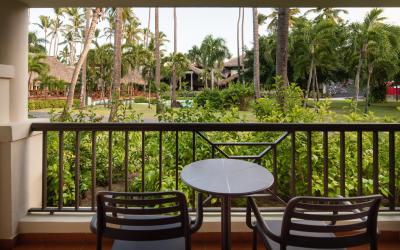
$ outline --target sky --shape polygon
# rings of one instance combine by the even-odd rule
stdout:
[[[236,35],[236,29],[238,14],[238,8],[177,8],[178,51],[186,53],[193,45],[199,45],[206,35],[211,34],[216,37],[221,37],[225,39],[228,47],[232,55],[235,55],[237,50]],[[164,48],[170,53],[173,49],[173,8],[160,8],[160,30],[166,34],[169,41]],[[39,35],[44,36],[38,26],[33,24],[38,22],[40,15],[53,16],[53,9],[38,9],[30,9],[30,31],[36,31]],[[245,46],[252,47],[252,8],[245,8],[245,23],[244,34]],[[365,15],[371,8],[346,8],[349,14],[343,14],[343,18],[352,22],[358,22],[362,21]],[[386,23],[400,25],[400,8],[385,8],[383,16],[387,17]],[[143,28],[147,27],[148,17],[148,8],[134,8],[134,12],[140,21]],[[265,9],[259,9],[259,12],[268,15],[273,9],[267,8]],[[266,34],[266,24],[260,27],[260,34]],[[151,30],[154,30],[154,10],[153,8],[152,17]],[[98,25],[101,30],[107,23],[103,22]],[[308,9],[300,9],[303,13]]]

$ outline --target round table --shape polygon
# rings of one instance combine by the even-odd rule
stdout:
[[[183,168],[181,175],[182,181],[187,185],[200,192],[217,196],[222,198],[221,207],[221,220],[222,242],[222,250],[229,250],[231,247],[231,216],[230,212],[231,208],[231,198],[246,195],[257,193],[265,190],[272,186],[274,179],[272,174],[265,168],[257,164],[241,160],[229,159],[208,159],[191,163]]]

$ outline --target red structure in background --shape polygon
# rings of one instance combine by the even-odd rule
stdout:
[[[396,98],[396,102],[397,101],[399,100],[400,92],[400,83],[398,83],[391,81],[393,82],[385,82],[386,88],[387,89],[386,94],[388,96],[392,96]]]

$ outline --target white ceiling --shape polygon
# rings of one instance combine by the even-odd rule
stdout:
[[[45,7],[125,7],[400,7],[400,0],[18,0],[25,3],[30,7],[44,8]],[[1,0],[2,4],[7,1],[12,2],[17,1],[15,0]]]

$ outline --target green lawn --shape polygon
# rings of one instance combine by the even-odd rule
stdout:
[[[398,120],[400,117],[400,102],[389,102],[385,103],[381,103],[373,104],[370,107],[370,112],[374,112],[372,113],[379,118],[390,118]],[[151,105],[149,109],[148,104],[135,103],[132,107],[137,113],[142,113],[142,116],[145,121],[157,121],[155,105]],[[342,116],[344,121],[343,115],[349,114],[351,111],[350,103],[349,103],[344,100],[331,100],[331,111],[332,111],[338,114],[338,120],[340,121]],[[247,111],[238,111],[241,118],[249,122],[257,122],[255,115],[251,110]],[[109,109],[102,106],[98,106],[91,109],[100,116],[108,117],[109,113]],[[359,102],[358,107],[358,114],[364,114],[364,110],[365,102]],[[42,109],[40,110],[33,110],[36,112],[48,112],[52,109]],[[57,112],[61,112],[61,109],[55,109]],[[313,105],[312,99],[309,104]],[[74,112],[78,112],[76,109]]]
[[[376,116],[380,118],[391,117],[389,118],[394,118],[398,119],[400,116],[400,102],[387,102],[385,103],[375,103],[370,105],[369,110],[371,112]],[[349,103],[344,100],[332,100],[331,103],[331,111],[332,111],[340,115],[345,115],[350,113],[351,112],[351,108]],[[358,112],[356,113],[363,114],[364,114],[365,104],[365,102],[359,102],[358,105]]]

